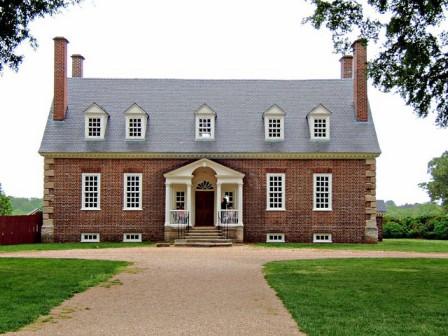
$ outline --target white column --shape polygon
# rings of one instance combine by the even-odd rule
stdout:
[[[221,182],[219,181],[217,181],[216,198],[216,207],[215,226],[219,225],[219,215],[221,208]]]
[[[243,225],[243,185],[244,184],[240,183],[238,185],[238,223],[239,225]]]
[[[188,182],[186,186],[187,188],[187,208],[189,219],[189,224],[192,225],[192,190],[192,186],[191,181],[189,184]]]
[[[165,187],[166,185],[165,192],[165,226],[169,225],[170,224],[170,220],[171,200],[171,186],[169,183],[165,182]]]

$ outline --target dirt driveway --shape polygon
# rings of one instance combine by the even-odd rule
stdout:
[[[157,248],[153,247],[32,252],[3,254],[0,256],[17,256],[123,260],[135,262],[133,266],[127,271],[116,276],[109,286],[101,286],[90,289],[72,298],[53,310],[51,319],[45,322],[36,323],[18,332],[5,335],[61,335],[66,336],[89,335],[245,335],[257,336],[262,335],[300,335],[295,322],[263,278],[261,267],[264,263],[274,260],[357,257],[441,257],[448,258],[448,254],[430,254],[393,252],[329,251],[306,249],[295,250],[279,249],[266,249],[247,246],[237,246],[230,248]]]

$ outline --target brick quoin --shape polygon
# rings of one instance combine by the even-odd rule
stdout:
[[[363,242],[366,222],[366,185],[367,181],[365,160],[349,159],[276,160],[227,159],[215,161],[245,174],[243,192],[243,200],[244,242],[265,242],[267,233],[284,233],[288,242],[312,242],[313,233],[331,233],[334,242]],[[52,168],[54,172],[53,206],[54,232],[54,241],[59,242],[79,241],[81,232],[99,232],[103,241],[121,241],[123,233],[135,232],[142,233],[144,240],[159,241],[164,240],[165,192],[165,182],[163,174],[197,160],[171,159],[55,159]],[[313,203],[313,172],[333,173],[333,211],[325,212],[312,211]],[[266,211],[266,174],[273,171],[280,171],[286,174],[286,211]],[[101,172],[101,211],[81,211],[81,176],[82,172]],[[143,174],[143,211],[123,211],[123,175],[127,172],[139,172]]]

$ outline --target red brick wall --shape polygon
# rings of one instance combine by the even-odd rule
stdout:
[[[365,201],[366,165],[365,160],[215,160],[218,162],[245,174],[244,183],[244,227],[245,242],[266,241],[266,232],[285,233],[287,241],[311,242],[313,233],[332,233],[334,242],[362,242],[364,237],[365,217]],[[173,160],[109,159],[105,160],[81,159],[55,159],[54,168],[54,226],[55,241],[79,241],[81,232],[99,232],[102,240],[121,240],[124,232],[142,232],[145,240],[159,241],[164,239],[164,213],[165,187],[163,174],[195,160]],[[333,173],[333,212],[312,212],[313,173]],[[82,172],[101,172],[101,211],[81,211],[81,176]],[[143,211],[123,211],[123,176],[125,172],[143,172]],[[266,211],[266,174],[270,172],[284,172],[286,176],[286,211]]]
[[[354,96],[354,101],[356,117],[356,121],[368,121],[368,107],[367,84],[367,41],[362,39],[354,42],[352,47],[353,47],[354,56],[353,60]]]
[[[53,109],[54,107],[53,116],[53,120],[64,120],[67,107],[67,46],[68,42],[65,38],[61,37],[55,37],[54,40],[54,94]]]

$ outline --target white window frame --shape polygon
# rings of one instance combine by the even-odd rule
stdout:
[[[89,140],[104,140],[105,132],[105,127],[106,123],[105,121],[106,117],[102,115],[86,115],[85,118],[85,138]],[[89,119],[99,119],[100,121],[100,135],[98,136],[90,136],[89,133]]]
[[[286,185],[286,174],[284,173],[270,173],[266,174],[266,210],[269,211],[285,211],[286,209],[285,203],[286,203],[285,193]],[[270,200],[270,177],[282,177],[282,206],[281,208],[277,208],[271,207]]]
[[[197,115],[196,118],[196,140],[206,141],[215,139],[215,116],[211,115]],[[210,136],[205,136],[201,135],[199,131],[200,121],[202,119],[209,119],[210,121]]]
[[[332,243],[332,234],[328,233],[314,233],[313,236],[313,243]]]
[[[100,242],[100,234],[98,233],[81,233],[81,237],[80,242],[85,243]],[[96,235],[96,238],[90,238],[87,236],[94,236],[92,235]]]
[[[128,211],[138,211],[142,210],[142,198],[143,192],[142,194],[143,184],[143,174],[141,173],[124,173],[123,176],[123,210]],[[128,177],[139,177],[139,206],[137,207],[127,207],[127,198],[128,194],[127,189],[127,181]]]
[[[317,173],[313,174],[313,211],[332,211],[332,174],[330,173]],[[318,208],[317,205],[317,194],[316,189],[317,177],[329,177],[328,186],[328,207],[326,208]]]
[[[283,141],[284,139],[284,117],[265,117],[265,140],[268,141]],[[269,133],[270,129],[270,128],[269,124],[270,120],[279,120],[280,122],[280,136],[278,137],[271,137]]]
[[[315,116],[311,116],[310,119],[310,131],[311,139],[314,140],[329,140],[330,138],[330,117],[328,116],[321,116],[317,115]],[[319,119],[321,119],[326,121],[325,133],[325,137],[316,137],[315,134],[315,121]]]
[[[146,127],[146,119],[144,116],[136,115],[128,115],[130,116],[126,116],[126,139],[129,140],[143,140],[145,139]],[[131,119],[140,119],[141,127],[141,135],[139,136],[131,136],[130,131],[130,125]]]
[[[142,242],[142,233],[123,233],[123,242]],[[137,236],[135,237],[128,237],[130,236]]]
[[[82,187],[81,208],[81,210],[90,211],[102,210],[101,209],[101,173],[83,173],[81,174],[82,184],[81,182]],[[86,207],[85,204],[86,197],[85,182],[85,178],[88,176],[96,176],[98,181],[97,192],[97,207]]]
[[[269,243],[285,243],[285,234],[283,233],[269,233],[267,234],[266,235],[266,242]],[[276,237],[280,238],[278,239],[274,238]]]

